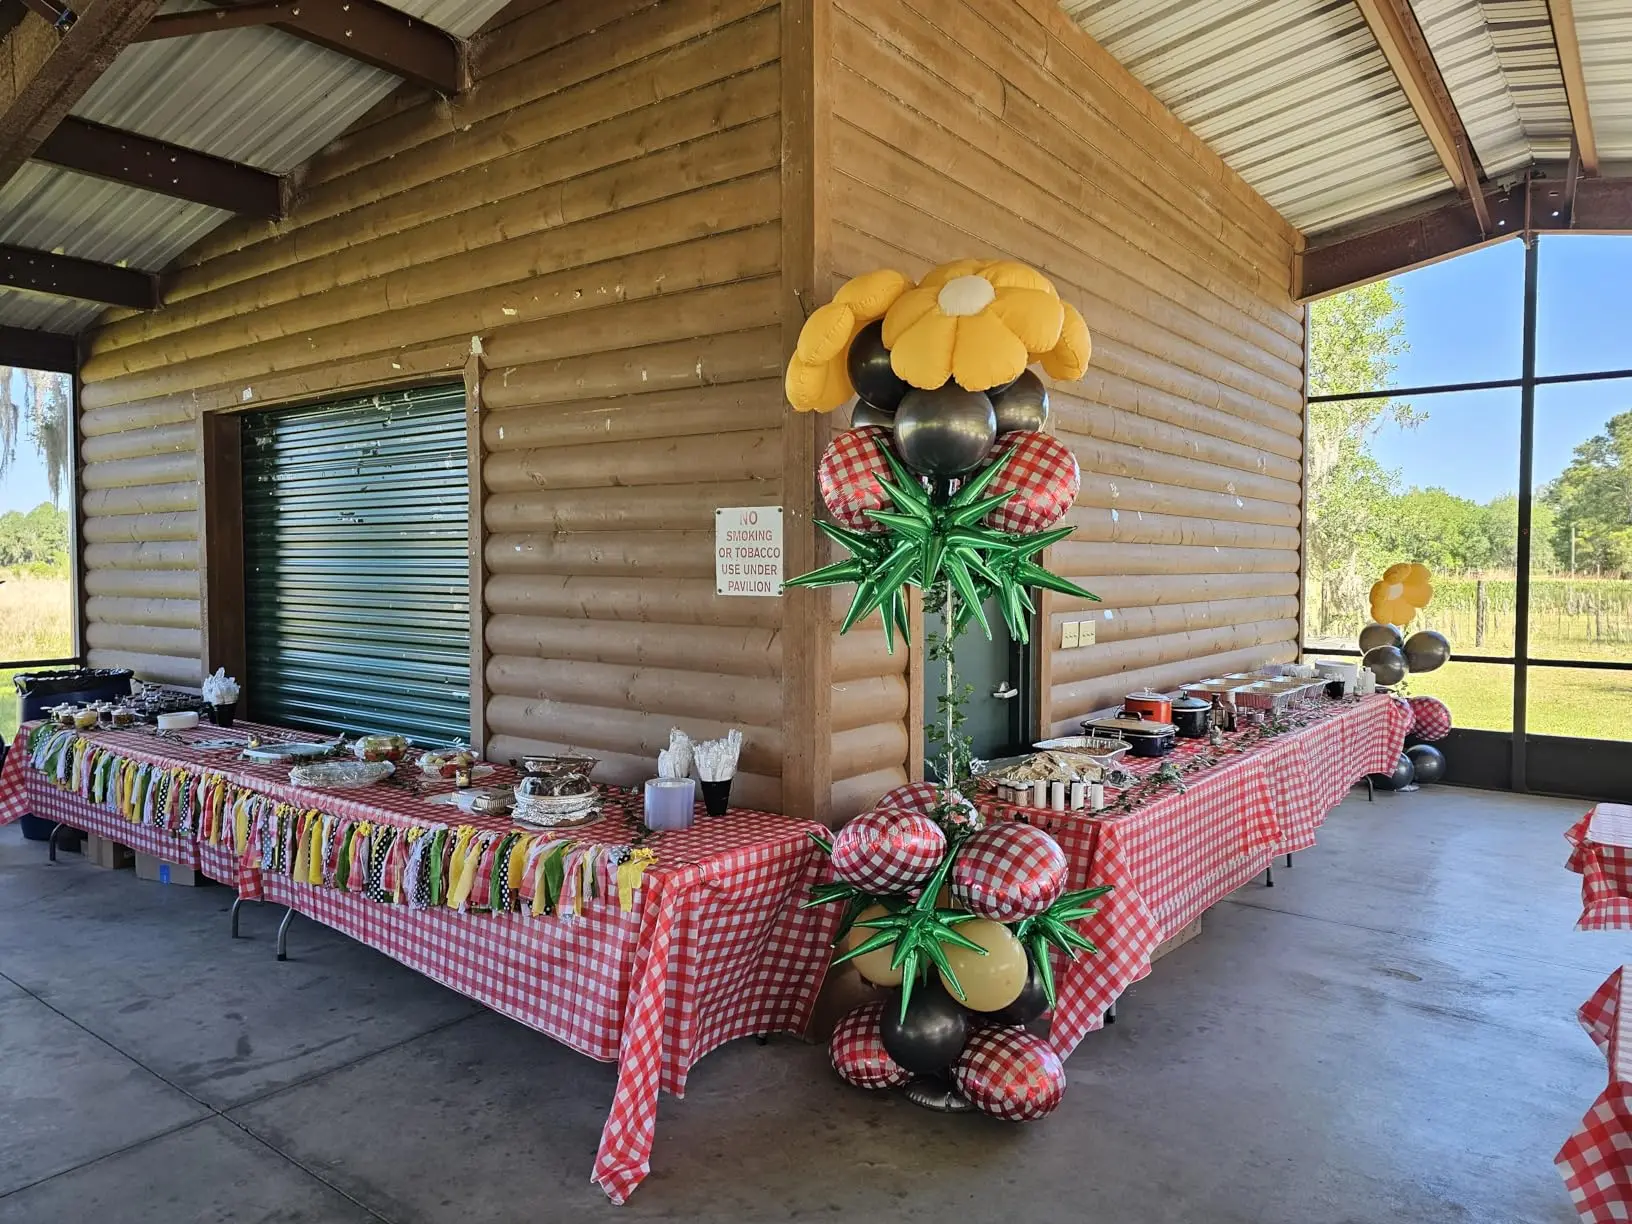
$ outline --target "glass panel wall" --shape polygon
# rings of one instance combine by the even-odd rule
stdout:
[[[12,681],[16,663],[66,659],[73,654],[74,616],[71,576],[72,450],[71,380],[65,375],[0,366],[0,737],[8,743],[17,730],[18,704]]]

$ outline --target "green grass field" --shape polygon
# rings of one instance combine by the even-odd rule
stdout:
[[[46,577],[14,571],[0,571],[0,660],[16,660],[66,657],[72,653],[72,604],[70,584],[66,577]],[[12,682],[13,671],[0,669],[0,738],[9,743],[17,728],[18,700]]]

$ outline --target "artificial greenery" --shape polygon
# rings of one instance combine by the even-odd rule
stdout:
[[[1098,952],[1098,947],[1077,931],[1074,924],[1097,914],[1099,909],[1085,904],[1110,892],[1113,886],[1103,885],[1067,893],[1042,913],[1024,919],[1013,928],[1016,939],[1026,946],[1036,966],[1039,980],[1050,1008],[1054,1007],[1056,1000],[1055,985],[1050,957],[1050,948],[1057,948],[1074,961],[1079,950],[1093,954]]]

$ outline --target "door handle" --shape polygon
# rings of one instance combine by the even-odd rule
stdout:
[[[1016,698],[1019,694],[1019,690],[1006,679],[998,683],[990,693],[993,698],[1005,700]]]

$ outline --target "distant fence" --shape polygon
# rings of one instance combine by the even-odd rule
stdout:
[[[1624,646],[1632,655],[1632,580],[1548,575],[1533,577],[1530,589],[1530,631],[1532,656],[1546,656],[1554,646],[1573,653],[1592,646],[1607,654],[1622,654],[1614,648]],[[1433,599],[1421,622],[1446,634],[1456,651],[1478,649],[1495,655],[1514,652],[1517,583],[1512,576],[1435,576]],[[1322,627],[1311,624],[1311,635],[1352,635],[1353,616],[1343,616]],[[1311,597],[1311,608],[1319,606]]]

